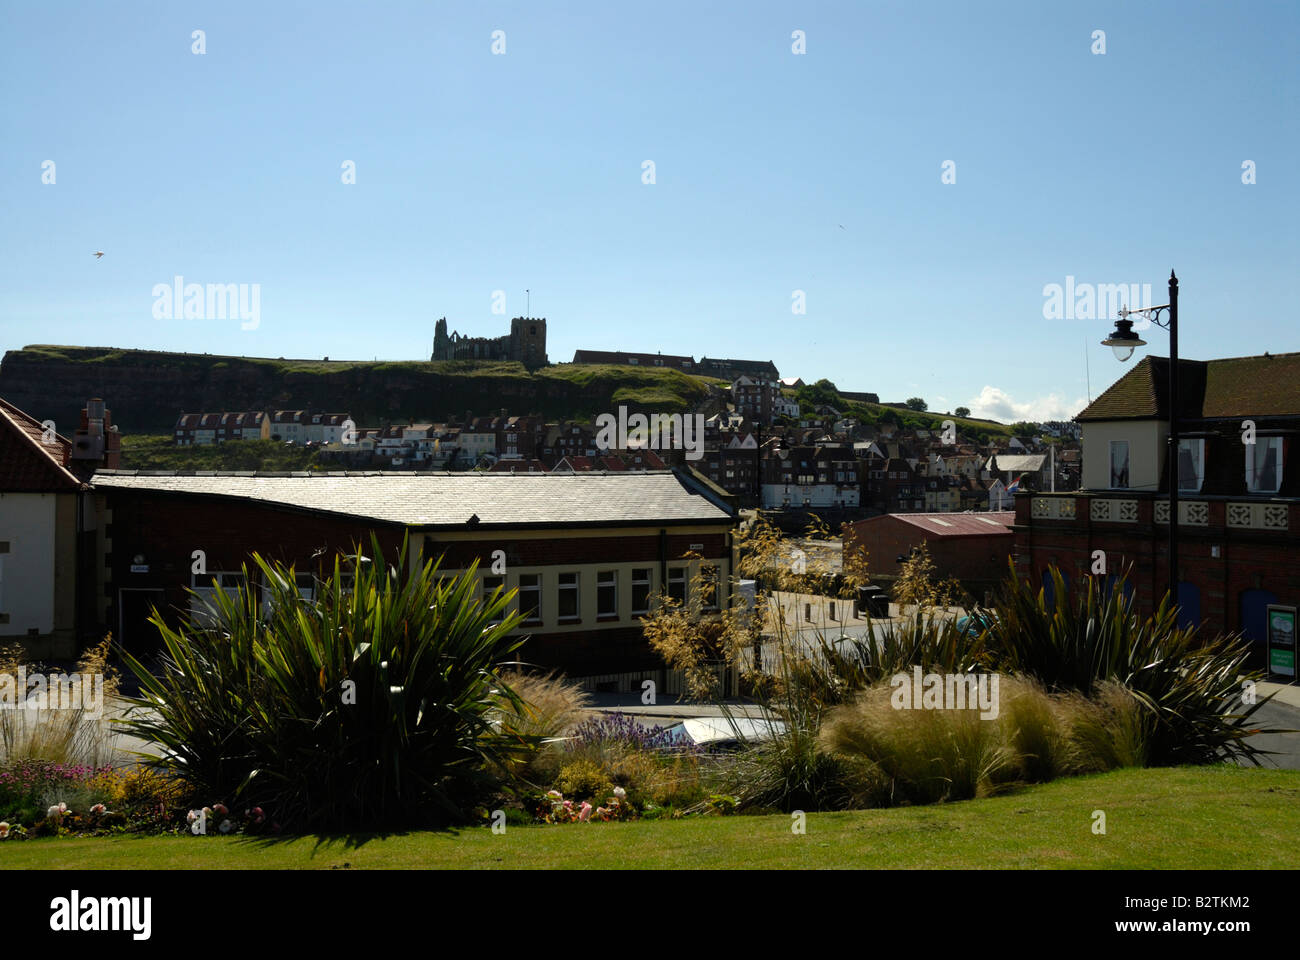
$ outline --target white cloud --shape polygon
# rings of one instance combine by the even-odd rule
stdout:
[[[1069,420],[1087,405],[1086,398],[1080,397],[1071,402],[1055,393],[1025,401],[1018,401],[999,388],[985,384],[978,396],[967,402],[974,417],[997,420],[1008,423],[1024,420],[1038,422],[1053,420]]]

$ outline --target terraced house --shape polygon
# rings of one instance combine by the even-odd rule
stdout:
[[[1179,361],[1179,601],[1183,623],[1200,623],[1206,632],[1242,631],[1263,662],[1269,606],[1300,604],[1300,460],[1296,451],[1300,427],[1300,353],[1202,361]],[[1027,493],[1016,496],[1016,550],[1022,575],[1045,578],[1048,565],[1055,562],[1075,585],[1091,573],[1094,551],[1104,551],[1108,577],[1131,566],[1131,585],[1141,609],[1149,612],[1167,590],[1169,502],[1167,458],[1169,430],[1168,359],[1148,356],[1077,416],[1082,428],[1082,489],[1069,493]]]

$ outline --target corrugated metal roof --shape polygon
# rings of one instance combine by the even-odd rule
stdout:
[[[965,514],[945,513],[923,514],[916,513],[902,514],[888,514],[878,518],[869,518],[866,523],[887,517],[918,527],[930,536],[940,537],[987,536],[993,534],[1011,534],[1010,526],[1015,522],[1015,511],[1001,511],[987,513]]]
[[[461,527],[476,515],[475,527],[570,526],[633,524],[731,523],[732,514],[688,485],[674,472],[647,472],[555,474],[501,473],[347,473],[282,475],[222,474],[186,475],[124,471],[98,471],[91,481],[95,488],[226,498],[406,525]]]

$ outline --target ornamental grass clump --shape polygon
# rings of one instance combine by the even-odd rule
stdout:
[[[301,596],[294,569],[256,555],[239,588],[214,590],[206,611],[172,626],[154,611],[164,650],[155,674],[124,653],[142,688],[126,724],[130,732],[163,748],[149,763],[182,775],[195,788],[241,805],[273,809],[286,829],[351,829],[466,819],[487,768],[503,766],[537,748],[538,736],[500,731],[491,723],[503,700],[517,701],[499,668],[523,641],[508,635],[522,623],[518,612],[505,612],[508,596],[499,590],[480,601],[475,566],[459,577],[441,577],[432,560],[408,570],[406,542],[390,566],[372,537],[372,556],[335,557],[332,571],[317,580],[315,600]]]
[[[1146,765],[1156,766],[1241,761],[1259,764],[1264,752],[1247,739],[1257,730],[1251,717],[1268,698],[1255,698],[1252,690],[1265,674],[1248,668],[1249,644],[1237,634],[1204,639],[1196,627],[1178,627],[1177,609],[1166,595],[1150,617],[1139,617],[1120,577],[1106,590],[1092,577],[1070,594],[1058,569],[1051,567],[1052,595],[1015,576],[1013,567],[991,625],[981,634],[991,656],[1005,672],[1035,677],[1048,691],[1074,691],[1092,700],[1107,682],[1123,685],[1145,712],[1145,720],[1128,734],[1133,749],[1140,738]]]
[[[590,698],[579,685],[554,673],[532,674],[513,669],[502,674],[503,681],[514,694],[514,698],[497,693],[491,721],[504,736],[517,738],[524,745],[534,739],[539,742],[536,750],[519,752],[503,772],[508,776],[535,784],[554,777],[563,758],[564,747],[568,739],[590,714]]]

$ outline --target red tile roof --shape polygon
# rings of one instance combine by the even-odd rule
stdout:
[[[80,489],[84,484],[67,468],[72,447],[70,440],[56,433],[53,442],[47,444],[42,441],[45,431],[42,423],[0,398],[0,492],[54,492]]]

